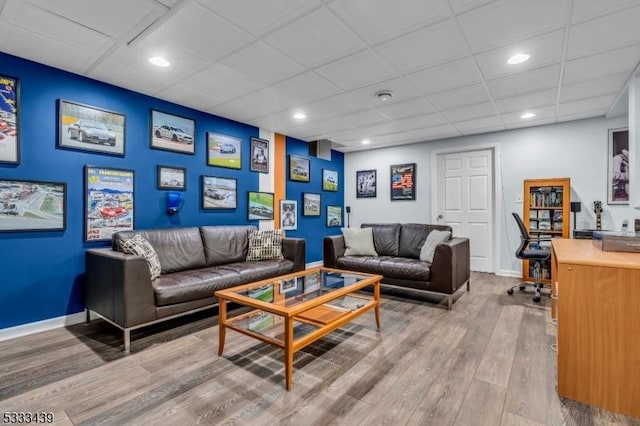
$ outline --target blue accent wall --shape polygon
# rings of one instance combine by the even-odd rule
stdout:
[[[135,229],[159,227],[259,223],[247,220],[247,192],[259,189],[259,173],[249,172],[249,143],[251,136],[259,136],[257,128],[164,101],[5,54],[0,53],[0,73],[18,78],[20,86],[20,125],[21,163],[17,165],[0,164],[0,178],[67,182],[67,231],[43,232],[0,232],[0,329],[79,312],[84,309],[83,296],[84,249],[105,246],[109,243],[83,243],[84,166],[89,165],[130,169],[135,170]],[[120,157],[56,148],[57,130],[57,99],[63,99],[126,114],[126,156]],[[343,183],[343,155],[334,151],[332,162],[311,158],[311,184],[287,183],[287,195],[299,200],[299,229],[289,234],[307,238],[307,261],[322,260],[322,236],[339,232],[339,228],[326,228],[326,204],[343,205],[343,190],[332,193],[321,191],[321,169],[325,167],[337,170]],[[196,120],[195,156],[150,149],[149,132],[150,108]],[[234,210],[214,211],[200,209],[200,175],[233,177],[238,179],[238,208]],[[205,132],[221,133],[242,139],[242,170],[206,166]],[[187,190],[183,193],[185,202],[179,214],[170,217],[166,213],[166,191],[157,190],[157,164],[178,166],[187,168]],[[302,191],[322,193],[322,216],[317,218],[301,217]],[[289,138],[287,152],[308,157],[307,142]]]
[[[341,227],[327,227],[327,205],[344,205],[344,154],[336,151],[331,151],[331,161],[320,159],[309,155],[309,146],[307,142],[290,137],[286,138],[287,169],[286,196],[288,200],[298,200],[298,229],[294,231],[287,231],[287,236],[305,238],[306,242],[306,263],[319,261],[323,259],[322,245],[324,236],[341,234]],[[289,155],[294,155],[310,158],[310,183],[304,183],[289,180]],[[303,216],[303,192],[317,193],[321,195],[321,216]],[[322,168],[338,171],[338,192],[322,190]],[[346,226],[346,218],[343,206],[343,226]]]

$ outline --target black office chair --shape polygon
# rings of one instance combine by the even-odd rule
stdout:
[[[543,241],[550,241],[550,238],[530,237],[527,229],[520,216],[516,213],[512,213],[518,225],[521,235],[521,243],[515,253],[518,259],[527,260],[534,263],[534,283],[524,282],[515,285],[506,291],[509,295],[513,294],[515,288],[518,287],[521,291],[525,290],[527,286],[532,286],[534,290],[533,302],[539,303],[541,299],[541,289],[545,287],[551,287],[541,282],[542,276],[542,262],[549,260],[551,253],[549,248],[542,247],[538,244]]]

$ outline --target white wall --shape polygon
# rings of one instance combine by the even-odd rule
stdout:
[[[351,225],[356,227],[365,222],[408,222],[431,223],[431,152],[434,150],[495,144],[499,145],[502,187],[496,189],[502,194],[503,204],[499,212],[501,224],[496,236],[501,247],[496,274],[520,274],[521,262],[515,258],[514,253],[519,241],[519,234],[510,212],[522,213],[523,203],[515,201],[523,193],[523,180],[537,178],[571,177],[571,201],[582,201],[582,212],[577,214],[577,228],[595,228],[595,216],[592,212],[591,203],[595,200],[603,200],[604,210],[602,221],[603,229],[620,229],[624,219],[628,219],[632,227],[634,217],[640,217],[639,213],[630,206],[606,205],[607,195],[606,186],[608,129],[627,126],[627,117],[612,119],[592,119],[464,137],[345,154],[345,205],[351,206]],[[416,201],[390,201],[390,164],[417,163],[416,182]],[[377,169],[378,185],[376,199],[356,199],[356,170]]]

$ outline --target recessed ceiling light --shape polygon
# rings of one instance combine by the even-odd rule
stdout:
[[[375,95],[380,101],[385,102],[389,101],[392,98],[393,94],[391,91],[387,90],[384,90],[377,92]]]
[[[530,58],[529,54],[522,53],[518,53],[508,59],[507,63],[512,65],[519,64],[526,61]]]
[[[297,113],[295,114],[294,114],[293,118],[298,119],[298,120],[305,119],[307,117],[306,114],[302,113]]]
[[[164,58],[159,56],[154,56],[156,57],[151,57],[149,58],[149,62],[154,65],[160,67],[168,67],[170,66],[170,62]]]
[[[366,145],[370,144],[370,140],[366,139],[363,139],[365,140],[362,140],[361,144]]]
[[[529,112],[522,114],[520,118],[525,119],[527,119],[535,117],[537,115],[534,113]]]

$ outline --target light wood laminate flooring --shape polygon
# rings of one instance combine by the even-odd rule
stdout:
[[[381,309],[382,329],[377,332],[373,312],[362,317],[295,354],[292,392],[285,391],[283,351],[228,330],[223,358],[217,356],[218,329],[216,309],[132,332],[132,353],[126,356],[121,353],[122,333],[101,320],[0,342],[0,407],[2,412],[54,412],[56,424],[77,425],[233,424],[240,425],[510,425],[640,425],[640,421],[557,397],[556,390],[556,360],[550,346],[555,340],[555,328],[550,323],[547,297],[541,304],[532,304],[530,295],[517,292],[509,297],[505,291],[518,280],[473,272],[470,293],[461,290],[451,312],[427,299],[415,300],[383,294]]]

